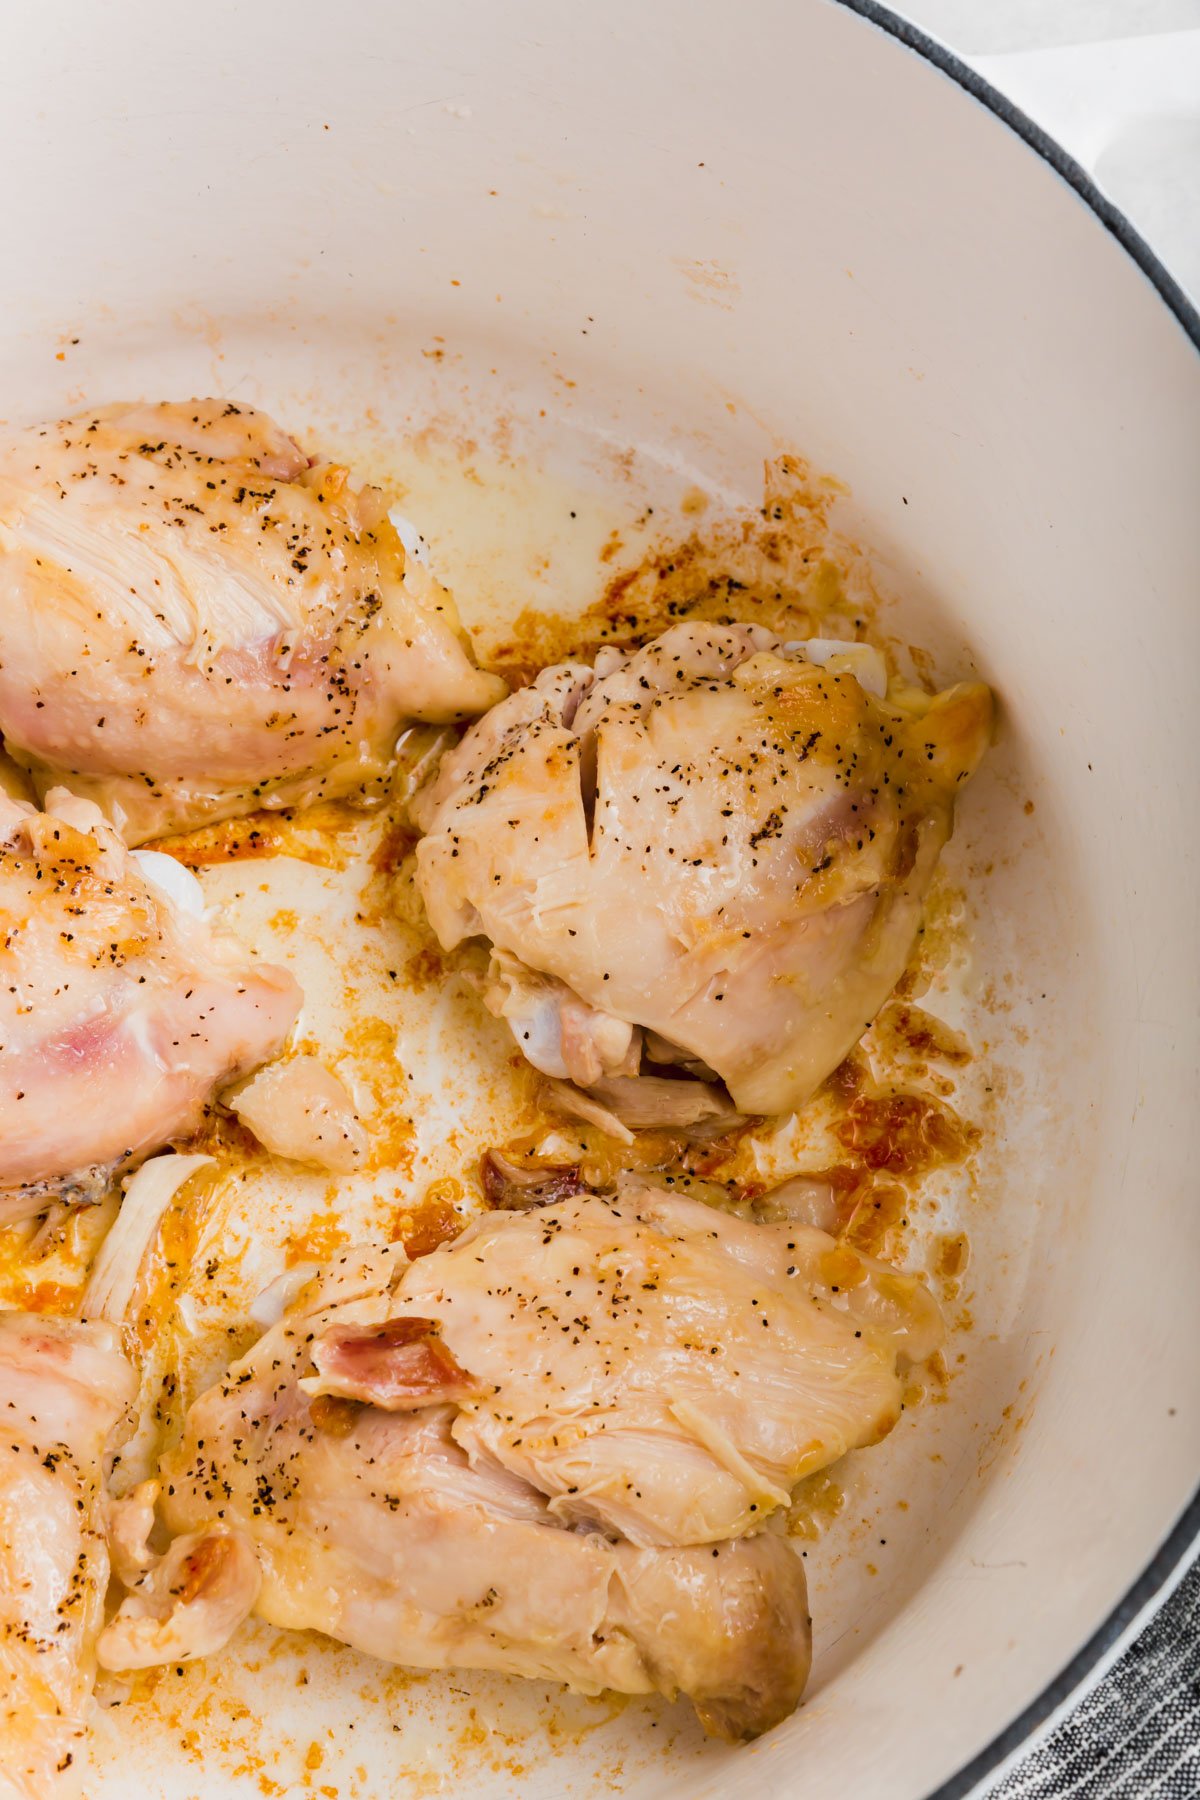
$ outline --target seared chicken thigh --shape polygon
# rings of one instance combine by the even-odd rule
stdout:
[[[46,812],[0,794],[0,1223],[37,1212],[59,1191],[99,1182],[197,1125],[213,1090],[276,1053],[296,1019],[302,997],[294,978],[282,968],[257,964],[234,938],[216,931],[159,883],[180,884],[184,898],[201,893],[190,874],[158,853],[128,852],[93,804],[60,791],[50,794]]]
[[[418,883],[432,926],[445,949],[481,935],[495,947],[489,1000],[535,1067],[586,1086],[636,1073],[641,1057],[719,1075],[744,1113],[777,1113],[800,1105],[856,1042],[901,974],[919,927],[925,891],[952,824],[954,799],[987,747],[991,721],[990,691],[973,682],[932,697],[911,691],[883,693],[878,655],[861,645],[786,645],[758,626],[725,627],[682,623],[631,655],[603,649],[594,663],[554,666],[489,712],[448,756],[413,810],[426,836],[418,847]]]
[[[502,681],[475,668],[447,594],[420,569],[406,570],[403,548],[376,489],[352,490],[343,467],[315,464],[265,414],[216,399],[174,404],[117,406],[10,435],[0,446],[0,729],[9,751],[30,769],[41,792],[59,782],[97,801],[132,843],[247,811],[345,794],[387,767],[402,720],[446,721],[474,715],[506,691]]]
[[[920,1284],[870,1263],[811,1229],[746,1225],[681,1197],[636,1185],[616,1199],[584,1195],[522,1215],[487,1215],[444,1248],[410,1265],[397,1248],[346,1254],[189,1413],[183,1441],[164,1466],[165,1522],[178,1532],[215,1518],[254,1537],[264,1575],[257,1610],[278,1625],[319,1629],[382,1657],[417,1666],[487,1668],[566,1682],[579,1689],[688,1695],[708,1729],[736,1739],[767,1729],[795,1707],[808,1672],[809,1630],[802,1563],[779,1526],[797,1479],[888,1429],[899,1413],[898,1357],[923,1357],[940,1339],[937,1310]]]
[[[498,1464],[545,1493],[552,1513],[570,1525],[599,1526],[643,1546],[715,1542],[753,1530],[789,1501],[796,1482],[851,1450],[884,1437],[899,1416],[898,1356],[920,1361],[941,1342],[938,1309],[921,1283],[851,1252],[811,1226],[746,1224],[693,1200],[629,1180],[616,1201],[583,1194],[519,1217],[492,1214],[407,1272],[391,1305],[392,1319],[433,1318],[442,1343],[484,1392],[464,1400],[453,1434],[474,1463]],[[315,1356],[327,1391],[339,1392],[335,1349],[321,1346]]]
[[[102,1461],[107,1439],[132,1400],[136,1383],[111,1327],[4,1312],[0,1318],[0,1793],[35,1800],[77,1791],[81,1751],[109,1571],[102,1512]]]

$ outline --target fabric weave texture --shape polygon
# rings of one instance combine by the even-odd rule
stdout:
[[[1110,1671],[1016,1768],[988,1790],[987,1800],[1197,1800],[1200,1795],[1200,1564],[1193,1565],[1160,1611]]]

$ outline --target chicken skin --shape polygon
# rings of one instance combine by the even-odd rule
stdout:
[[[58,783],[97,801],[131,844],[240,813],[348,794],[387,768],[403,720],[451,721],[480,712],[506,691],[502,681],[475,668],[448,595],[415,566],[410,570],[378,489],[352,490],[343,467],[311,461],[272,420],[250,408],[210,399],[173,404],[116,406],[11,435],[0,444],[0,730],[9,753],[29,769],[40,794]]]
[[[78,1792],[82,1748],[110,1566],[104,1532],[102,1486],[105,1443],[132,1400],[137,1382],[110,1326],[4,1313],[0,1315],[0,1737],[0,1794],[35,1800]]]
[[[444,949],[481,935],[495,948],[489,1005],[508,1021],[520,1049],[544,1073],[588,1087],[636,1075],[643,1058],[721,1077],[742,1113],[775,1114],[800,1106],[857,1041],[902,973],[920,924],[924,894],[952,825],[954,798],[983,755],[991,729],[991,694],[981,683],[964,684],[937,695],[881,689],[877,654],[860,645],[785,645],[761,627],[681,623],[633,654],[605,648],[594,663],[552,666],[477,722],[417,801],[419,886],[430,921]]]
[[[188,1414],[183,1440],[163,1465],[165,1523],[181,1533],[212,1519],[253,1536],[264,1575],[257,1611],[276,1624],[320,1630],[389,1660],[426,1668],[482,1668],[565,1682],[581,1691],[686,1694],[709,1731],[737,1740],[766,1730],[794,1709],[808,1675],[810,1640],[802,1562],[779,1526],[797,1480],[850,1448],[884,1435],[900,1412],[899,1359],[925,1356],[941,1338],[937,1309],[921,1284],[862,1258],[809,1227],[747,1225],[685,1198],[634,1183],[615,1198],[584,1194],[522,1214],[486,1214],[452,1243],[411,1264],[397,1247],[345,1253]]]
[[[192,893],[203,908],[199,887],[188,873],[159,853],[128,852],[93,804],[60,790],[49,794],[46,812],[0,794],[0,1223],[35,1214],[52,1199],[104,1185],[118,1169],[130,1169],[154,1149],[195,1129],[214,1090],[275,1054],[299,1014],[301,991],[287,970],[255,962],[241,944],[186,908]],[[162,882],[182,885],[182,904]]]

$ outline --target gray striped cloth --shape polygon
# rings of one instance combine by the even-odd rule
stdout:
[[[1117,1664],[1016,1768],[989,1791],[988,1800],[1196,1800],[1200,1793],[1200,1565],[1194,1564],[1167,1602]]]

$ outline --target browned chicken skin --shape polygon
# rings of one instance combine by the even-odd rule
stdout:
[[[167,877],[202,895],[192,878],[158,853],[129,852],[93,804],[58,789],[44,812],[0,793],[0,1224],[39,1212],[57,1194],[134,1166],[156,1148],[194,1130],[216,1088],[276,1053],[296,1019],[301,1000],[299,986],[285,969],[255,962],[242,944],[178,902],[146,871],[165,866]]]
[[[633,1183],[616,1198],[581,1194],[534,1211],[484,1216],[444,1248],[410,1265],[397,1248],[346,1253],[189,1413],[182,1443],[164,1462],[164,1515],[171,1530],[189,1532],[211,1519],[253,1538],[264,1575],[257,1611],[276,1624],[320,1629],[381,1657],[418,1667],[494,1669],[599,1690],[690,1696],[707,1729],[736,1740],[766,1730],[794,1709],[808,1673],[811,1641],[802,1562],[781,1527],[796,1481],[855,1446],[884,1435],[900,1412],[899,1360],[924,1357],[941,1339],[937,1310],[925,1288],[801,1225],[749,1225],[677,1195]]]
[[[478,935],[494,946],[489,1005],[507,1020],[521,1051],[546,1074],[591,1087],[603,1078],[636,1076],[641,1055],[717,1073],[744,1113],[781,1113],[802,1104],[855,1043],[903,972],[919,926],[925,893],[951,826],[955,796],[984,753],[991,726],[991,694],[976,682],[933,696],[904,691],[883,695],[860,682],[867,646],[822,646],[823,663],[756,626],[723,627],[695,622],[675,626],[636,653],[601,650],[595,665],[559,664],[494,708],[447,757],[414,810],[426,836],[418,847],[418,883],[434,929],[445,949]]]
[[[273,421],[251,408],[212,399],[170,404],[115,406],[7,436],[0,445],[0,731],[11,754],[29,768],[40,791],[61,782],[97,801],[133,843],[252,810],[350,793],[387,767],[402,722],[469,718],[506,692],[503,682],[474,667],[448,595],[406,559],[378,490],[350,488],[345,468],[311,461]]]

